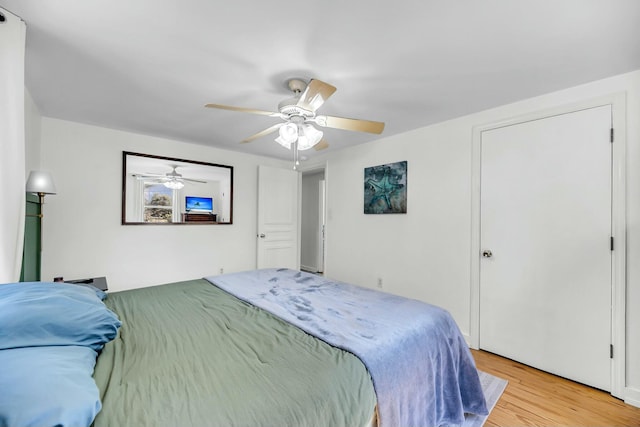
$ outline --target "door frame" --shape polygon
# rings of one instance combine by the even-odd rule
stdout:
[[[481,210],[481,145],[483,132],[503,127],[611,104],[614,139],[612,149],[612,199],[611,203],[612,213],[612,234],[614,238],[614,249],[612,253],[612,262],[611,281],[612,285],[611,312],[611,343],[614,347],[614,356],[611,360],[611,395],[623,399],[625,390],[626,364],[626,238],[626,92],[621,92],[580,102],[530,113],[473,127],[472,148],[471,201],[471,215],[470,326],[470,347],[478,349],[480,345],[480,268],[481,248],[480,244]]]

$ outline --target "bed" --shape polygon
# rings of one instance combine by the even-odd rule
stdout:
[[[216,425],[259,426],[352,426],[453,425],[462,423],[465,413],[487,414],[487,410],[473,359],[455,323],[445,310],[415,301],[293,270],[269,269],[236,273],[119,292],[95,296],[102,308],[92,311],[110,313],[103,335],[92,333],[96,340],[63,345],[99,354],[93,373],[94,386],[87,410],[83,413],[82,424],[66,422],[57,425],[132,426],[197,426]],[[9,398],[0,396],[0,425],[46,425],[41,423],[17,423],[6,415],[13,405]],[[58,343],[37,344],[25,342],[0,350],[0,364],[4,350],[59,349]],[[7,380],[0,371],[0,388],[20,380],[15,375]],[[23,399],[22,407],[43,409],[31,399]],[[93,367],[89,356],[84,365],[84,380]],[[0,326],[2,322],[3,284],[0,288]],[[56,402],[61,407],[69,402]]]

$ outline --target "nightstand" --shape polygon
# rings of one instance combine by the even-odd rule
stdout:
[[[65,283],[82,284],[86,284],[91,285],[103,291],[107,291],[108,289],[106,277],[98,277],[94,278],[83,279],[71,280],[65,280]]]

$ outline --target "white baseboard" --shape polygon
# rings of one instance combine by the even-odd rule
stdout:
[[[640,408],[640,389],[636,388],[628,387],[627,386],[625,390],[624,401],[628,404]]]

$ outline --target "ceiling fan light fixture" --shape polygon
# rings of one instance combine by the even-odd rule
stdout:
[[[323,132],[317,129],[313,126],[309,124],[305,124],[301,126],[301,130],[300,134],[298,138],[298,150],[307,150],[319,143],[323,136]]]
[[[298,136],[298,126],[294,123],[289,122],[279,128],[279,137],[274,140],[287,149],[291,149],[291,144],[297,140]]]
[[[279,134],[283,139],[289,143],[293,142],[297,139],[298,135],[298,126],[293,123],[288,123],[282,126],[281,126],[279,130]]]
[[[170,180],[163,183],[164,186],[173,190],[178,190],[183,188],[184,187],[184,183],[178,180]]]
[[[292,144],[296,141],[297,138],[289,139],[291,138],[283,138],[282,136],[278,136],[275,140],[275,142],[279,143],[280,145],[289,150],[292,148]]]

